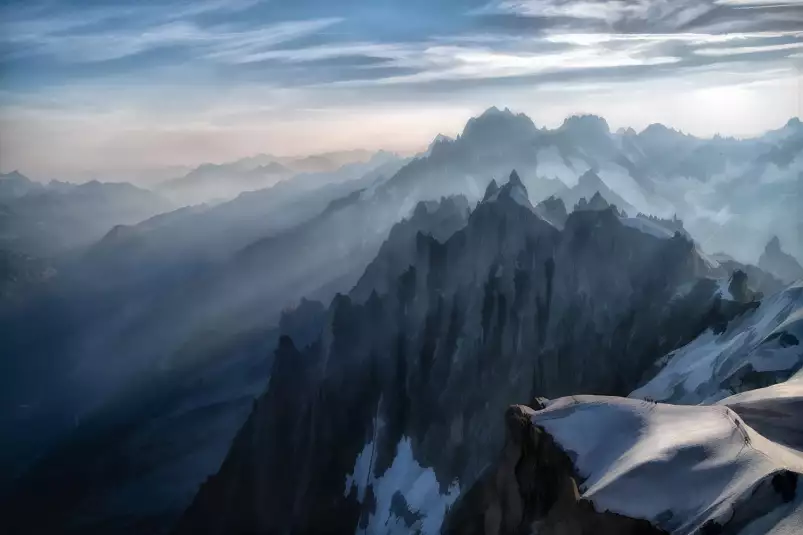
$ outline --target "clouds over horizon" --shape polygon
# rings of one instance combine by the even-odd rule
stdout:
[[[656,86],[669,99],[719,86],[739,86],[761,99],[760,84],[775,84],[783,96],[762,123],[750,112],[743,120],[712,124],[708,131],[742,134],[765,129],[784,115],[797,114],[793,83],[799,76],[803,46],[803,0],[729,0],[476,0],[433,2],[425,0],[302,1],[216,0],[149,2],[58,1],[6,2],[0,9],[0,147],[5,155],[23,145],[18,126],[37,131],[29,121],[49,116],[69,132],[71,120],[83,121],[88,128],[103,116],[106,121],[94,135],[124,139],[126,130],[218,131],[231,136],[292,123],[314,124],[316,116],[342,111],[339,121],[360,120],[393,110],[427,109],[430,117],[440,109],[448,131],[455,116],[495,104],[519,106],[539,120],[572,110],[564,93],[584,89],[583,108],[614,89],[623,101]],[[412,127],[387,142],[413,145],[413,137],[436,128],[433,117],[427,126]],[[353,123],[338,144],[363,143],[366,138]],[[647,123],[663,117],[642,98],[639,109]],[[705,124],[689,121],[675,126],[706,133]],[[585,110],[610,115],[623,102]],[[53,142],[65,132],[43,125]],[[615,121],[642,118],[633,108]],[[117,130],[108,124],[109,115],[117,118]]]

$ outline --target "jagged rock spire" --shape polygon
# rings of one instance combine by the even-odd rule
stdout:
[[[607,209],[610,205],[604,198],[599,191],[596,191],[588,203],[588,209],[597,210]]]
[[[513,170],[510,175],[507,183],[500,188],[496,198],[500,199],[505,198],[510,199],[521,205],[532,209],[532,205],[529,200],[529,196],[527,190],[517,172],[518,171]]]

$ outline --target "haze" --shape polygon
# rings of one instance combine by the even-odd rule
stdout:
[[[639,129],[657,121],[695,135],[752,136],[783,125],[789,117],[800,115],[803,9],[801,1],[687,0],[647,0],[604,2],[581,0],[349,1],[264,2],[253,0],[182,2],[54,2],[39,0],[8,2],[0,9],[0,172],[18,169],[36,179],[151,181],[177,175],[176,169],[263,153],[293,155],[358,148],[412,153],[424,149],[436,134],[456,135],[468,119],[493,104],[526,112],[538,126],[556,127],[572,113],[594,113],[605,117],[613,129],[628,126]]]

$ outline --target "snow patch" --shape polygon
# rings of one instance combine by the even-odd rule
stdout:
[[[676,406],[629,399],[600,396],[576,396],[555,400],[544,409],[533,414],[533,422],[547,431],[574,460],[576,468],[585,479],[580,490],[583,497],[592,501],[598,510],[608,510],[635,518],[643,518],[676,535],[695,533],[709,520],[722,521],[730,516],[734,505],[748,499],[757,484],[781,469],[803,470],[803,457],[799,453],[769,441],[748,427],[735,412],[724,406]]]
[[[372,463],[372,459],[374,452],[374,444],[372,440],[366,444],[363,449],[358,455],[352,473],[347,475],[344,493],[344,497],[348,496],[354,486],[357,486],[358,500],[362,503],[364,499],[367,486],[370,482]]]
[[[367,529],[359,528],[356,533],[384,534],[393,535],[398,534],[419,533],[423,535],[438,535],[448,509],[456,500],[460,493],[459,484],[455,481],[449,487],[446,494],[441,494],[435,472],[430,468],[424,468],[414,458],[410,439],[404,436],[397,445],[396,455],[391,465],[381,477],[373,478],[373,442],[367,443],[356,459],[353,472],[346,477],[346,485],[344,496],[348,495],[353,486],[357,485],[358,499],[362,504],[368,484],[372,485],[376,503],[375,511],[368,520]],[[394,495],[398,492],[403,496],[409,511],[420,518],[409,528],[404,520],[392,513],[391,506]]]
[[[729,288],[730,284],[730,280],[727,278],[717,279],[717,289],[715,293],[724,299],[731,300],[735,300],[734,296],[731,293]]]
[[[619,218],[623,225],[633,228],[647,234],[663,239],[672,238],[675,233],[654,222],[640,217],[624,217],[626,218]]]
[[[680,403],[696,403],[721,399],[731,394],[722,385],[741,372],[751,367],[757,372],[792,372],[803,363],[803,283],[799,283],[767,299],[755,310],[735,319],[724,333],[714,334],[710,329],[685,346],[668,354],[667,365],[648,383],[631,393],[630,397],[643,398]],[[724,283],[720,282],[720,292]]]

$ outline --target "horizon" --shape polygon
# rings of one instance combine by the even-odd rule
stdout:
[[[591,113],[605,117],[613,129],[661,123],[697,136],[752,137],[800,115],[803,20],[802,0],[652,0],[601,2],[582,0],[452,0],[438,4],[422,1],[283,2],[204,0],[63,2],[10,0],[0,8],[0,145],[3,170],[20,169],[35,177],[70,177],[85,174],[121,173],[235,160],[254,153],[310,154],[359,148],[407,153],[418,151],[440,132],[451,136],[490,102],[526,113],[540,126],[557,126],[567,115]]]
[[[322,157],[340,154],[355,153],[362,153],[361,157],[345,163],[364,161],[381,152],[389,152],[401,157],[411,157],[422,156],[431,144],[440,136],[445,136],[451,140],[458,138],[463,132],[467,122],[492,110],[508,111],[515,115],[523,114],[530,118],[538,130],[554,130],[559,128],[571,117],[593,116],[603,119],[608,125],[611,134],[617,134],[621,130],[632,129],[639,135],[651,126],[660,125],[678,133],[704,140],[719,138],[743,140],[760,138],[770,132],[783,128],[796,120],[801,121],[800,115],[794,115],[776,125],[751,135],[728,135],[717,132],[710,135],[697,135],[670,124],[658,122],[648,124],[640,128],[634,128],[629,125],[613,125],[602,115],[591,113],[571,113],[558,122],[549,125],[541,124],[528,113],[496,105],[492,105],[475,114],[468,116],[456,131],[439,131],[413,149],[399,150],[383,147],[372,149],[357,146],[340,150],[286,154],[281,154],[268,150],[238,155],[230,159],[213,161],[207,160],[155,167],[124,170],[82,170],[66,176],[43,176],[28,172],[20,168],[8,168],[0,161],[0,174],[5,175],[19,173],[27,178],[44,184],[54,181],[70,182],[80,184],[94,181],[115,183],[128,182],[143,187],[153,186],[163,181],[182,177],[204,165],[226,165],[257,157],[267,157],[276,160],[298,160],[311,157]],[[101,176],[105,173],[111,176]]]

